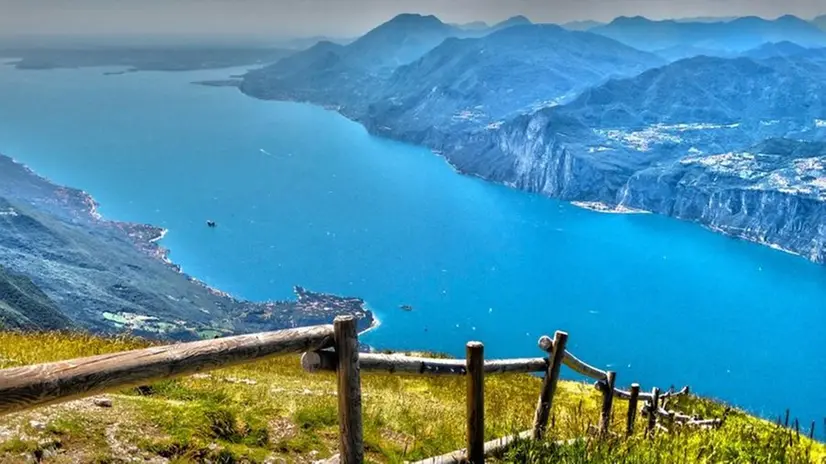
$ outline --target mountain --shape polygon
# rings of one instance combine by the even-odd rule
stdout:
[[[153,338],[191,339],[231,333],[245,333],[330,322],[336,314],[347,313],[359,315],[363,329],[372,322],[372,315],[358,298],[344,298],[312,292],[296,287],[297,300],[257,303],[239,300],[207,286],[182,273],[179,268],[166,259],[166,251],[157,244],[165,231],[148,225],[107,221],[97,215],[95,202],[85,192],[52,184],[9,158],[0,155],[0,316],[3,326],[27,328],[80,328],[98,333],[115,333],[126,331]]]
[[[594,28],[591,32],[598,33],[645,51],[669,50],[678,47],[693,47],[702,49],[731,52],[741,52],[758,47],[765,43],[789,41],[807,47],[826,46],[826,33],[810,23],[793,16],[784,16],[774,20],[767,20],[755,17],[745,17],[726,22],[701,23],[697,22],[654,21],[641,17],[621,17],[604,26]]]
[[[679,60],[701,56],[729,58],[738,56],[738,53],[733,51],[710,48],[705,48],[689,45],[678,45],[671,47],[657,50],[653,52],[658,56],[670,62],[680,61]]]
[[[826,31],[826,15],[822,15],[817,17],[812,20],[812,23],[821,29],[825,31]]]
[[[621,196],[626,204],[646,210],[708,225],[718,231],[793,252],[816,262],[826,262],[826,171],[826,143],[785,139],[768,139],[754,146],[731,152],[690,155],[671,163],[653,166],[636,174],[630,179]]]
[[[532,23],[527,17],[520,15],[514,16],[507,19],[492,26],[491,27],[488,32],[493,32],[516,26],[520,26],[531,25]]]
[[[442,42],[447,38],[460,34],[459,30],[442,22],[434,16],[425,16],[414,14],[401,14],[372,30],[344,48],[343,55],[351,66],[362,66],[371,70],[376,70],[389,67],[393,68],[414,61]]]
[[[62,330],[76,328],[75,324],[67,317],[61,313],[56,304],[35,285],[29,277],[13,273],[0,264],[0,329],[45,330]]]
[[[824,116],[826,105],[819,97],[826,88],[826,81],[820,82],[820,76],[802,72],[781,61],[758,62],[747,58],[727,59],[707,57],[697,57],[674,63],[665,67],[651,70],[631,79],[615,80],[586,91],[575,101],[563,108],[566,114],[573,115],[590,127],[621,126],[634,127],[659,123],[703,123],[728,124],[736,122],[785,119],[803,122]]]
[[[511,26],[479,39],[449,39],[417,61],[395,71],[369,108],[366,124],[381,133],[392,130],[403,139],[419,142],[434,131],[443,133],[487,126],[517,112],[558,104],[588,87],[612,78],[630,76],[664,63],[658,57],[631,48],[609,39],[594,34],[568,31],[556,25]]]
[[[768,140],[785,137],[803,144],[826,140],[826,102],[820,96],[826,94],[826,75],[822,67],[805,58],[779,58],[757,61],[745,58],[732,59],[696,57],[644,72],[636,77],[614,80],[586,91],[570,103],[514,118],[494,130],[479,131],[444,148],[445,157],[460,171],[524,189],[572,201],[596,202],[623,208],[637,208],[694,220],[740,237],[785,248],[823,263],[826,259],[791,234],[795,225],[808,221],[809,202],[823,200],[804,194],[813,186],[826,181],[826,177],[787,177],[748,198],[749,204],[773,205],[781,211],[773,216],[760,216],[758,208],[733,208],[734,196],[724,202],[709,202],[707,197],[687,195],[678,211],[665,206],[676,199],[657,189],[658,168],[708,156],[715,162],[728,163],[725,154],[743,152]],[[696,181],[694,187],[712,194],[724,194],[731,185],[711,174]],[[764,168],[744,161],[735,175],[753,177]],[[818,237],[826,233],[826,226],[814,229]],[[737,232],[736,226],[748,223],[750,229]],[[816,216],[815,221],[826,220],[826,216]],[[686,211],[703,211],[693,215]]]
[[[355,39],[349,38],[342,38],[323,36],[314,36],[310,37],[303,37],[288,39],[276,42],[277,46],[290,50],[305,50],[321,42],[329,42],[341,45],[345,45],[352,42]]]
[[[588,31],[593,28],[606,25],[601,22],[590,20],[584,20],[582,21],[573,21],[562,24],[561,26],[566,29],[574,31]]]
[[[803,54],[810,50],[810,49],[788,41],[772,43],[763,44],[759,47],[747,51],[742,54],[743,56],[755,59],[762,59],[778,57],[791,56]]]
[[[353,104],[358,109],[365,107],[370,92],[397,67],[414,61],[448,38],[468,33],[458,28],[445,24],[435,17],[412,14],[402,14],[377,27],[348,45],[344,46],[328,42],[321,42],[307,50],[295,54],[274,64],[248,73],[240,86],[243,92],[260,98],[308,101],[338,107]]]

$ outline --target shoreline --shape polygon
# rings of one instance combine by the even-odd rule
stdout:
[[[456,173],[460,175],[477,178],[494,185],[500,185],[527,193],[532,193],[570,204],[576,207],[604,214],[638,215],[647,214],[653,214],[682,221],[686,221],[720,234],[750,243],[779,251],[796,256],[816,265],[823,265],[825,264],[808,257],[802,253],[786,249],[776,244],[743,235],[739,235],[728,232],[723,229],[697,221],[684,219],[677,216],[665,215],[619,205],[613,207],[603,202],[587,201],[577,201],[565,200],[540,192],[534,192],[517,187],[513,182],[494,180],[486,178],[478,174],[465,172],[453,164],[443,151],[425,145],[408,142],[402,139],[396,138],[372,131],[360,120],[341,111],[341,107],[337,105],[328,105],[307,100],[272,98],[260,98],[244,91],[241,86],[237,86],[238,91],[247,97],[266,102],[270,101],[286,103],[296,103],[312,105],[338,114],[348,120],[358,124],[372,136],[427,149],[434,155],[440,158]]]
[[[591,201],[571,201],[570,204],[579,208],[595,212],[606,214],[653,214],[649,211],[632,208],[621,205],[612,206],[603,202]]]
[[[369,311],[372,315],[372,321],[369,327],[358,333],[359,337],[363,336],[380,328],[382,324],[381,320],[377,315],[375,311],[370,308],[365,304],[365,310]]]
[[[274,299],[255,301],[237,297],[206,283],[183,271],[182,266],[173,262],[169,257],[170,250],[159,243],[169,234],[170,230],[149,224],[114,220],[105,218],[99,211],[99,204],[91,194],[84,190],[60,184],[38,173],[28,165],[13,157],[0,153],[0,159],[4,158],[17,167],[27,175],[41,182],[60,194],[59,197],[71,213],[69,220],[83,219],[87,226],[109,227],[118,229],[137,250],[151,259],[157,259],[174,272],[184,277],[187,281],[200,287],[215,296],[224,298],[236,305],[247,305],[269,307],[284,302]],[[362,333],[366,333],[378,329],[382,323],[360,298],[356,298],[363,302],[357,313],[364,314],[359,319],[370,318],[370,324]],[[342,300],[350,300],[355,298],[324,293],[310,292]],[[293,298],[287,303],[298,303],[296,290],[297,286],[293,285]],[[53,199],[48,195],[43,198]],[[341,314],[353,314],[349,312]]]

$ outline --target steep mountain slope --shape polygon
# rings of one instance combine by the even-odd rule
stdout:
[[[630,179],[620,197],[625,205],[702,223],[722,232],[795,252],[813,261],[826,263],[826,143],[779,139],[772,139],[741,151],[704,155],[689,155],[669,164],[657,165],[639,172]]]
[[[155,243],[164,232],[151,226],[102,220],[96,213],[94,201],[84,192],[54,185],[6,157],[0,156],[0,258],[6,277],[6,288],[9,296],[0,312],[14,310],[15,326],[31,321],[42,327],[66,326],[66,318],[82,328],[98,332],[111,333],[127,330],[146,336],[188,339],[225,333],[261,331],[331,321],[338,313],[352,313],[362,318],[362,328],[372,323],[372,314],[365,309],[361,300],[313,293],[296,286],[297,301],[255,303],[238,300],[195,281],[166,260],[166,251]],[[37,304],[32,316],[29,304]],[[62,316],[53,314],[56,307]]]
[[[726,22],[698,23],[699,22],[654,21],[641,17],[621,17],[614,20],[610,24],[592,29],[591,32],[604,35],[641,50],[656,52],[662,51],[664,55],[674,60],[695,55],[695,50],[704,50],[716,53],[731,52],[741,52],[758,47],[764,43],[788,41],[807,47],[819,47],[826,46],[826,33],[810,23],[793,16],[784,16],[775,20],[767,20],[755,17],[745,17]],[[685,48],[685,54],[679,55],[680,48]]]
[[[785,119],[812,123],[815,119],[823,116],[825,102],[820,97],[826,84],[784,62],[757,62],[746,58],[729,59],[698,57],[677,62],[665,67],[649,71],[631,79],[615,80],[588,90],[563,110],[564,114],[573,115],[590,127],[634,127],[659,123],[705,123],[724,124],[754,122],[772,119]]]
[[[240,87],[245,93],[259,98],[307,101],[335,107],[354,118],[366,111],[368,103],[377,98],[377,91],[384,85],[384,81],[398,67],[416,61],[449,38],[476,38],[500,31],[532,24],[524,16],[516,16],[490,27],[474,23],[474,27],[447,25],[434,16],[425,16],[414,14],[402,14],[377,27],[348,45],[344,46],[322,41],[312,47],[259,70],[252,71],[246,75]]]
[[[759,60],[762,59],[787,56],[792,56],[807,53],[810,49],[807,48],[789,41],[785,41],[781,42],[775,42],[763,44],[759,47],[744,52],[741,56]]]
[[[402,14],[377,27],[344,48],[341,55],[354,67],[362,67],[371,71],[376,71],[386,68],[393,68],[414,61],[446,39],[461,34],[460,30],[444,23],[434,16],[425,16],[414,14]]]
[[[595,34],[568,31],[556,25],[512,26],[479,39],[449,39],[417,61],[396,70],[375,98],[366,118],[359,118],[378,133],[392,132],[394,137],[426,143],[433,131],[454,132],[495,123],[513,113],[558,104],[588,87],[612,78],[630,76],[663,63],[658,57],[631,48]]]
[[[584,92],[570,104],[542,110],[513,119],[496,130],[480,131],[446,149],[446,156],[460,170],[521,188],[570,200],[589,201],[640,208],[700,221],[745,238],[774,244],[822,262],[824,257],[775,226],[779,222],[799,224],[803,221],[825,222],[826,215],[814,214],[807,219],[803,218],[812,208],[786,208],[778,211],[781,217],[759,216],[756,209],[747,210],[750,231],[734,232],[743,221],[735,214],[744,214],[742,210],[730,210],[727,203],[704,203],[700,196],[689,196],[685,202],[702,211],[710,209],[699,217],[683,212],[690,207],[683,205],[679,211],[647,202],[647,195],[669,196],[645,186],[656,185],[656,174],[639,179],[637,174],[689,158],[743,151],[768,139],[786,137],[801,141],[826,140],[826,71],[804,59],[779,58],[757,62],[745,58],[733,59],[698,57],[648,71],[634,78],[612,81]],[[826,177],[817,176],[804,182],[800,178],[790,177],[787,183],[772,184],[777,194],[791,188],[804,191],[806,182],[826,182]],[[726,182],[713,183],[715,177],[708,176],[697,181],[695,187],[715,191],[725,191]],[[810,229],[821,237],[826,228],[818,226]],[[823,201],[794,194],[808,202]],[[767,164],[755,169],[770,169]]]
[[[269,66],[248,73],[240,86],[243,92],[259,98],[307,101],[334,106],[355,106],[351,111],[357,111],[364,108],[365,100],[370,98],[369,92],[397,67],[416,60],[449,37],[478,33],[445,24],[435,17],[410,14],[402,14],[377,27],[348,45],[344,46],[323,42]]]
[[[29,278],[8,271],[4,266],[0,265],[0,329],[50,330],[62,330],[76,327],[72,321],[61,313],[54,302],[49,299]]]

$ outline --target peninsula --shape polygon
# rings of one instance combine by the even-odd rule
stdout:
[[[10,158],[0,155],[0,263],[0,325],[9,328],[46,330],[51,329],[83,329],[102,334],[130,333],[146,337],[185,340],[237,333],[256,332],[331,322],[339,313],[358,316],[360,329],[367,330],[376,320],[360,298],[345,298],[295,287],[296,301],[253,302],[244,301],[212,288],[185,274],[167,258],[167,251],[158,242],[166,231],[153,226],[105,220],[97,213],[95,201],[86,192],[53,184]]]

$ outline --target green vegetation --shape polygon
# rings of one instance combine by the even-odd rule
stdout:
[[[38,329],[43,330],[73,327],[73,323],[61,313],[54,303],[27,277],[13,273],[0,265],[0,328]]]
[[[112,407],[98,407],[91,398],[4,417],[0,425],[0,463],[18,463],[27,459],[50,463],[100,462],[117,463],[137,459],[148,462],[208,462],[220,463],[253,462],[310,462],[335,455],[337,446],[337,420],[334,376],[327,374],[305,374],[296,355],[133,389],[110,395]],[[566,446],[551,445],[554,440],[588,437],[589,426],[597,422],[600,396],[591,385],[563,381],[553,411],[553,431],[548,443],[521,442],[503,458],[509,462],[534,462],[599,463],[764,462],[769,463],[826,462],[824,446],[790,435],[788,431],[736,411],[729,415],[722,429],[660,435],[649,441],[638,435],[629,440],[592,438]],[[370,462],[400,462],[441,454],[464,446],[464,379],[409,377],[363,374],[364,434],[367,456]],[[0,368],[144,347],[147,342],[130,338],[102,339],[84,335],[52,333],[27,335],[0,332]],[[486,438],[493,439],[530,428],[540,384],[539,378],[522,375],[490,377],[486,384]],[[668,406],[688,413],[720,417],[724,406],[701,398],[687,398]],[[614,433],[621,434],[627,402],[616,401]],[[640,417],[636,428],[644,428]]]

